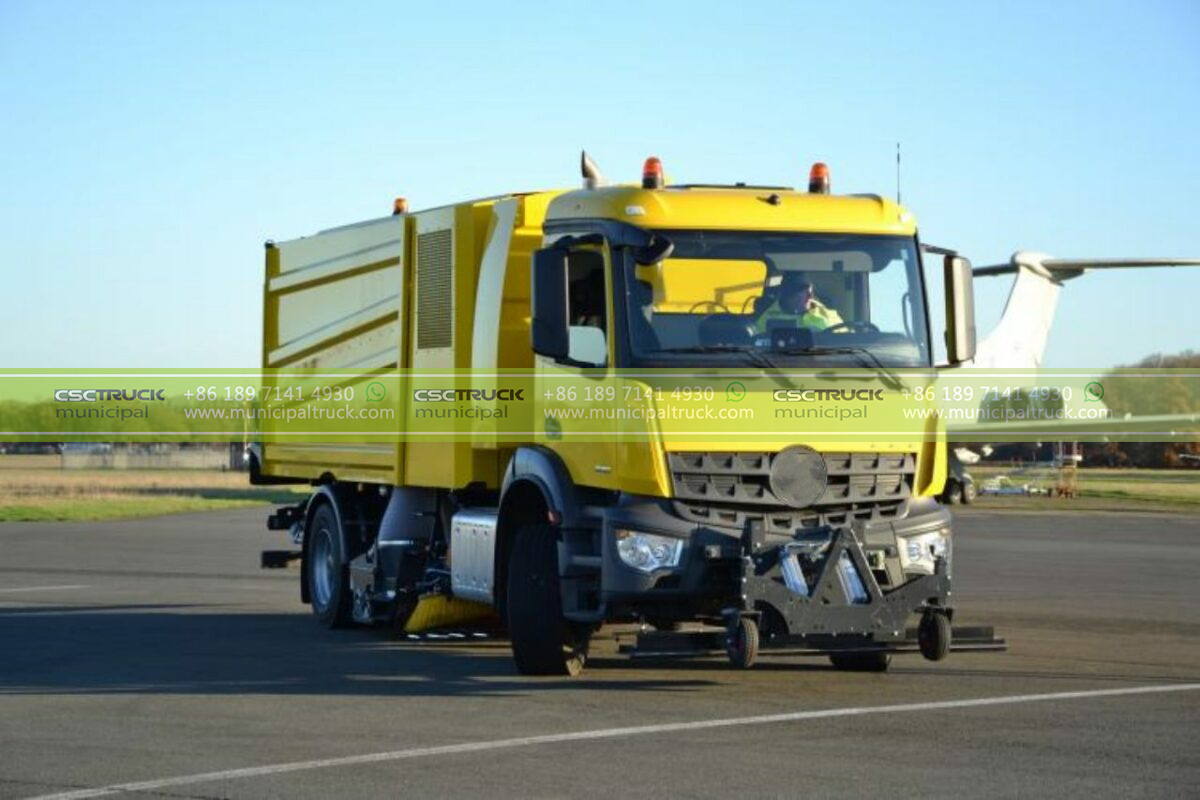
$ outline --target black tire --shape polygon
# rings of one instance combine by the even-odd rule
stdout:
[[[580,675],[585,664],[592,627],[569,622],[562,617],[560,579],[558,571],[557,534],[551,526],[544,524],[522,526],[517,532],[510,556],[507,591],[508,628],[514,659],[519,672],[526,675]]]
[[[308,540],[305,571],[313,614],[322,625],[331,628],[342,628],[352,626],[352,594],[349,584],[349,574],[342,533],[335,512],[326,501],[318,507],[311,520],[306,535]]]
[[[950,620],[945,614],[935,613],[925,613],[918,627],[918,643],[920,651],[927,660],[934,661],[943,660],[948,655],[951,642],[952,633]]]
[[[963,489],[961,484],[956,479],[952,479],[947,482],[944,492],[945,502],[949,505],[959,505],[963,499]]]
[[[977,494],[976,486],[973,481],[967,481],[963,487],[961,500],[963,504],[968,505],[975,501]]]
[[[758,626],[754,620],[743,616],[738,622],[732,633],[728,636],[726,650],[731,665],[740,669],[748,669],[753,666],[757,659],[760,641]]]
[[[892,658],[891,653],[881,652],[868,652],[866,653],[842,653],[830,654],[830,660],[835,668],[842,671],[883,673],[889,670]]]

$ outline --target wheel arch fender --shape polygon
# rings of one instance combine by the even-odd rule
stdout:
[[[578,499],[575,485],[566,466],[558,455],[548,448],[536,446],[518,448],[510,460],[505,472],[500,493],[502,510],[509,494],[518,483],[529,482],[538,488],[547,504],[547,511],[555,512],[559,524],[569,527],[576,525],[582,512]]]

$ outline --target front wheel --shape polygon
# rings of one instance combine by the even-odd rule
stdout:
[[[560,578],[558,571],[557,534],[550,525],[525,525],[518,530],[510,557],[507,592],[508,627],[513,654],[518,671],[527,675],[580,675],[585,664],[591,632],[591,627],[572,623],[562,617]]]

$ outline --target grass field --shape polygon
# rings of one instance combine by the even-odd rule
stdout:
[[[1200,512],[1200,470],[1192,469],[1167,470],[1083,468],[1077,471],[1078,498],[1074,500],[1034,496],[1028,497],[980,497],[979,504],[1009,507],[1031,507],[1040,509],[1052,506],[1090,508],[1111,508],[1118,507],[1141,508],[1152,506],[1182,510],[1195,505]],[[1059,471],[1047,468],[1030,468],[1020,469],[987,465],[972,465],[967,468],[978,485],[990,478],[1006,475],[1014,483],[1046,488],[1052,487],[1058,482]]]
[[[221,509],[269,503],[295,502],[306,494],[305,487],[250,487],[245,473],[191,470],[64,470],[57,468],[58,456],[0,456],[0,522],[27,521],[79,521],[113,519]],[[1200,470],[1133,470],[1081,469],[1078,473],[1078,500],[1033,496],[979,497],[978,507],[1011,510],[1061,510],[1094,511],[1123,510],[1192,511],[1200,514]],[[1015,482],[1044,487],[1054,486],[1058,471],[1047,469],[1017,469],[988,465],[968,467],[977,482],[1005,474]]]
[[[0,458],[0,522],[29,521],[76,521],[126,518],[229,508],[269,503],[293,502],[304,496],[304,487],[251,487],[246,473],[194,470],[157,470],[135,471],[99,470],[65,470],[26,465],[13,467],[14,458],[42,458],[35,456]]]

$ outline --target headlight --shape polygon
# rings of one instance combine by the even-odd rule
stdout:
[[[940,531],[935,531],[910,537],[900,538],[899,545],[901,566],[903,571],[933,573],[935,561],[938,557],[950,560],[950,539],[947,533]]]
[[[616,528],[615,533],[618,553],[621,559],[627,566],[645,573],[651,573],[661,568],[674,567],[679,564],[683,547],[683,540],[675,538]]]

